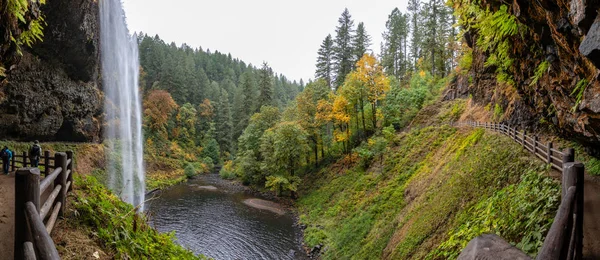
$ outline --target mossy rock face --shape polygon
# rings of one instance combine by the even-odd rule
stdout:
[[[67,0],[63,1],[49,1],[40,8],[47,24],[42,41],[34,44],[31,48],[22,48],[23,54],[13,66],[5,62],[7,81],[3,81],[0,96],[0,135],[6,138],[22,140],[60,141],[97,142],[102,138],[101,128],[103,99],[100,81],[98,2],[93,0]],[[4,57],[0,56],[0,67]]]
[[[506,234],[510,242],[517,244],[527,252],[534,254],[544,238],[537,235],[547,232],[559,201],[551,194],[556,194],[557,185],[551,180],[540,175],[547,172],[547,167],[525,152],[509,138],[479,129],[458,129],[447,126],[422,128],[399,134],[394,140],[397,145],[385,153],[382,165],[364,170],[357,161],[346,170],[338,172],[334,168],[321,170],[323,177],[304,190],[299,201],[300,221],[307,225],[305,240],[309,246],[322,244],[329,249],[323,253],[323,259],[412,259],[456,257],[464,245],[481,232]],[[527,227],[520,226],[513,215],[499,213],[506,212],[520,212],[520,205],[541,205],[547,205],[536,212],[544,212]],[[478,226],[475,232],[459,235],[466,222]],[[460,108],[451,105],[438,110],[449,115]],[[532,202],[527,194],[536,193],[540,196]],[[485,216],[484,220],[469,217],[471,213]],[[492,209],[481,206],[491,204],[496,206]],[[492,223],[504,223],[497,227]],[[502,194],[515,194],[508,197]],[[513,232],[519,228],[518,235]],[[527,207],[524,211],[534,210]],[[493,221],[489,225],[485,220]],[[445,243],[446,247],[439,247]]]

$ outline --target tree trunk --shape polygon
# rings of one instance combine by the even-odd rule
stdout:
[[[373,118],[372,123],[373,121],[373,126],[374,132],[377,128],[377,116],[376,118],[377,109],[376,100],[372,105],[372,114]]]
[[[361,103],[361,108],[362,122],[363,130],[363,134],[366,133],[366,128],[364,112],[364,102],[361,98],[360,105]]]
[[[315,163],[315,167],[319,166],[318,165],[318,143],[316,135],[313,137],[315,138],[314,141],[314,147],[313,151],[314,149]]]

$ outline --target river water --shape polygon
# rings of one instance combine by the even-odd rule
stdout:
[[[162,192],[159,198],[148,204],[149,210],[151,215],[150,224],[154,226],[161,232],[175,231],[178,243],[190,249],[197,254],[202,254],[215,259],[308,259],[301,248],[301,233],[298,227],[294,225],[294,217],[289,213],[281,215],[269,211],[253,208],[243,204],[244,200],[254,197],[220,179],[216,174],[200,177],[187,183],[176,186]],[[218,190],[210,190],[199,188],[199,186],[214,186]]]

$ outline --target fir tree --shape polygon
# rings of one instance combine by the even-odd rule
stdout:
[[[347,74],[350,73],[353,68],[353,48],[352,43],[354,32],[354,23],[347,8],[346,8],[338,20],[339,25],[336,28],[336,35],[334,49],[334,71],[336,72],[335,81],[335,89],[339,88],[343,83]]]
[[[353,45],[354,57],[353,64],[354,64],[363,57],[364,54],[368,52],[371,44],[371,38],[367,33],[363,22],[360,22],[357,27],[356,34],[353,41]]]
[[[420,20],[421,4],[420,0],[409,0],[407,9],[410,13],[411,23],[411,30],[412,34],[411,41],[411,50],[410,54],[413,59],[413,66],[416,67],[418,58],[419,58],[421,41]]]
[[[408,62],[407,55],[408,22],[407,16],[401,13],[396,7],[388,17],[388,21],[386,23],[386,30],[383,34],[384,41],[382,44],[382,64],[385,70],[390,75],[394,75],[397,79],[404,75],[407,71],[409,60]]]
[[[273,81],[272,77],[273,73],[271,69],[265,61],[259,71],[258,86],[260,91],[258,99],[258,107],[256,111],[258,112],[260,107],[267,105],[273,105]]]
[[[317,69],[315,74],[316,78],[325,80],[330,88],[332,87],[333,69],[333,51],[334,46],[333,45],[333,41],[331,35],[329,34],[322,43],[318,52],[317,65]]]
[[[233,126],[232,119],[229,102],[229,96],[226,90],[222,89],[220,95],[219,99],[217,103],[215,120],[216,128],[218,134],[216,139],[219,144],[220,148],[221,156],[226,156],[232,152],[232,134]]]

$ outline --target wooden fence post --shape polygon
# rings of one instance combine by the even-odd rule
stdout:
[[[25,204],[29,201],[33,203],[38,213],[40,209],[40,172],[38,168],[20,168],[16,171],[15,178],[15,212],[14,247],[14,253],[15,259],[20,259],[23,255],[23,243],[27,241],[32,241],[31,235],[28,229],[25,213]]]
[[[74,171],[73,170],[74,161],[73,156],[73,152],[74,151],[70,150],[66,152],[67,155],[67,159],[70,159],[71,161],[67,168],[70,172],[69,176],[67,178],[66,182],[71,182],[71,185],[70,185],[68,190],[66,191],[68,192],[72,190],[74,185],[73,180]]]
[[[574,153],[575,153],[573,148],[568,148],[563,151],[563,156],[562,160],[563,166],[563,170],[565,164],[570,162],[574,162]]]
[[[547,162],[548,164],[552,164],[552,152],[553,146],[552,142],[549,141],[547,145]]]
[[[11,159],[12,170],[10,171],[15,171],[16,169],[15,158],[15,154],[13,154],[13,157]]]
[[[533,151],[534,155],[537,155],[537,149],[539,137],[537,136],[533,136]]]
[[[66,181],[67,161],[67,157],[66,153],[62,152],[57,152],[59,153],[55,153],[55,168],[61,167],[61,171],[57,177],[54,182],[55,187],[57,185],[61,185],[61,190],[56,200],[57,202],[61,202],[61,208],[59,212],[58,216],[63,216],[63,210],[65,206],[67,193],[66,188]]]
[[[526,131],[527,130],[523,129],[522,136],[522,144],[525,149],[526,147]]]
[[[44,176],[47,176],[50,172],[50,162],[49,164],[50,158],[50,151],[46,150],[45,152],[44,150],[44,161],[45,167],[44,172]]]

